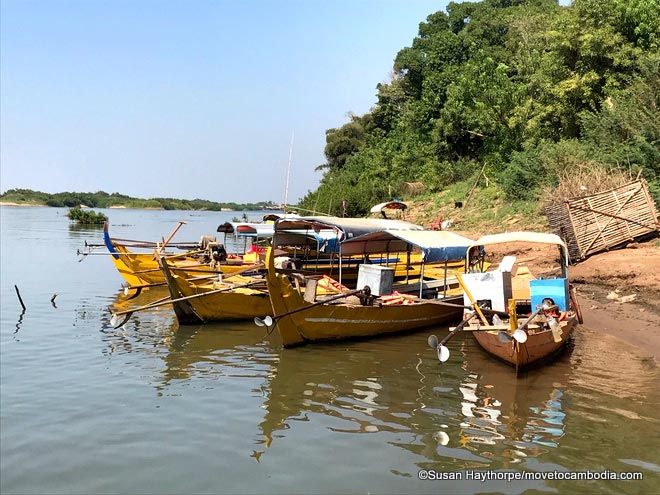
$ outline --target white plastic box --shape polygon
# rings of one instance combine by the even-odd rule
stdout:
[[[394,269],[384,266],[376,265],[360,264],[358,271],[357,289],[363,289],[365,285],[369,286],[373,295],[378,296],[391,294],[392,290],[394,275]]]
[[[476,302],[488,300],[491,304],[491,309],[499,311],[508,311],[508,299],[512,299],[511,273],[507,272],[491,271],[493,272],[475,273],[471,273],[462,275],[463,282]],[[470,305],[471,303],[467,295],[464,295],[464,305]]]

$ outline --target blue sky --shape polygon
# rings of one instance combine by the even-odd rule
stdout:
[[[420,23],[432,12],[445,9],[446,1],[413,0],[261,1],[41,0],[35,1],[1,0],[0,10],[0,190],[27,188],[48,192],[105,190],[140,197],[169,197],[241,202],[283,200],[292,131],[295,135],[288,203],[293,203],[317,186],[321,174],[313,169],[324,161],[325,130],[346,123],[348,112],[363,114],[375,103],[376,84],[388,81],[395,53],[412,42]]]

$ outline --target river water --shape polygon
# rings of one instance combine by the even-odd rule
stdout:
[[[660,374],[655,364],[639,357],[634,348],[581,326],[569,348],[553,364],[515,377],[513,369],[486,356],[470,335],[459,335],[450,343],[451,359],[442,365],[425,342],[430,332],[445,336],[446,327],[386,338],[283,349],[276,335],[265,338],[264,329],[249,323],[179,327],[169,307],[138,313],[122,329],[112,329],[108,308],[145,304],[166,294],[154,289],[127,303],[122,293],[122,280],[107,256],[88,256],[81,263],[76,253],[86,242],[102,243],[101,229],[72,227],[64,209],[1,207],[0,455],[1,493],[481,493],[656,493],[660,485]],[[195,240],[241,212],[191,212],[106,209],[114,237],[155,240],[166,237],[180,219],[187,222],[174,240]],[[477,476],[501,477],[513,473],[570,477],[577,475],[595,478],[640,472],[643,480],[479,480]],[[420,472],[436,475],[456,480],[419,480]],[[27,308],[23,313],[14,286],[18,287]]]

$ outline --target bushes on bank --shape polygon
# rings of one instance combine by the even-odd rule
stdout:
[[[76,206],[71,208],[67,214],[67,217],[71,220],[80,224],[91,225],[103,224],[104,222],[108,220],[108,217],[102,213],[91,210],[83,210],[80,206]]]

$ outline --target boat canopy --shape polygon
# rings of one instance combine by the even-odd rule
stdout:
[[[551,244],[558,246],[562,255],[564,265],[567,266],[569,261],[569,255],[567,246],[559,236],[549,233],[544,233],[520,231],[521,232],[512,232],[486,235],[471,243],[468,248],[467,256],[469,261],[471,251],[476,247],[482,247],[488,245],[518,242],[528,243]]]
[[[330,229],[325,229],[318,232],[309,229],[307,230],[278,230],[273,245],[277,247],[286,246],[310,247],[321,252],[337,252],[336,247],[338,243],[337,238],[337,231]]]
[[[287,219],[296,218],[300,218],[300,215],[293,213],[282,213],[280,214],[271,213],[264,215],[262,218],[264,222],[268,222],[272,223],[276,221],[281,218],[289,218]]]
[[[372,213],[379,213],[383,211],[388,209],[399,210],[406,210],[408,207],[406,203],[399,201],[393,200],[395,201],[391,201],[378,204],[372,207],[370,211]]]
[[[274,227],[272,223],[256,223],[234,222],[226,222],[217,227],[217,232],[233,234],[239,237],[257,237],[261,238],[268,237],[272,237],[274,233]]]
[[[362,218],[318,217],[302,217],[293,219],[283,218],[277,221],[275,225],[275,231],[278,237],[281,231],[286,230],[307,231],[312,230],[318,233],[324,230],[332,230],[338,234],[337,237],[340,242],[374,232],[385,230],[394,230],[419,231],[424,230],[423,227],[401,220]]]
[[[421,260],[425,263],[459,260],[465,259],[467,247],[475,241],[450,231],[443,231],[413,230],[409,231],[401,230],[386,230],[367,234],[342,242],[342,253],[347,255],[390,252],[399,252],[408,251],[411,245],[421,249],[423,255]]]

